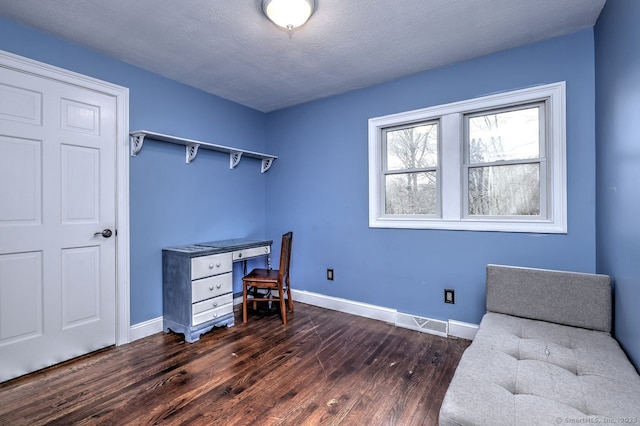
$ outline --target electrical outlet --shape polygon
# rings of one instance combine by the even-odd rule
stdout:
[[[328,268],[327,271],[327,280],[332,281],[334,280],[334,270],[330,268]]]
[[[455,291],[452,289],[445,289],[444,292],[444,302],[450,304],[455,304]]]

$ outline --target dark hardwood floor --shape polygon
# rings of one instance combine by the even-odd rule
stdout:
[[[194,344],[184,343],[181,335],[160,333],[120,347],[106,349],[0,385],[0,425],[208,425],[436,425],[442,399],[468,341],[442,338],[395,327],[382,322],[297,303],[287,326],[282,325],[277,311],[270,313],[250,313],[248,325],[242,325],[240,313],[236,312],[236,327],[212,330]]]

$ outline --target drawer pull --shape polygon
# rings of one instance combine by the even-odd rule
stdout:
[[[213,305],[214,308],[218,306],[218,303],[216,302],[214,302]]]
[[[216,288],[219,289],[221,288],[221,284],[220,283],[216,285]]]
[[[215,319],[218,315],[218,313],[216,312],[214,312],[213,316]]]
[[[241,252],[239,252],[238,255],[239,258],[242,258],[243,253]]]
[[[209,269],[213,269],[214,265],[212,262],[210,265],[209,263]]]

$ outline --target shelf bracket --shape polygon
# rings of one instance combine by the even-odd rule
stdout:
[[[239,163],[241,159],[243,152],[239,151],[234,151],[236,152],[230,152],[230,169],[234,169]]]
[[[268,171],[271,167],[273,163],[274,159],[275,158],[263,158],[261,162],[261,173],[264,173]]]
[[[142,148],[145,136],[145,134],[141,133],[135,133],[137,134],[132,134],[130,139],[131,145],[130,150],[130,156],[135,157],[137,153],[139,153]]]
[[[198,144],[188,144],[184,147],[186,148],[186,163],[188,164],[192,162],[195,158],[197,154],[199,146],[201,146]]]

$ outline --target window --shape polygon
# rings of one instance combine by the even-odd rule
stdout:
[[[438,129],[438,122],[426,122],[383,130],[384,160],[385,208],[385,215],[436,215],[437,203]]]
[[[545,191],[541,186],[540,170],[544,170],[544,130],[541,126],[544,121],[544,103],[536,105],[527,105],[503,111],[482,112],[465,116],[465,163],[463,167],[466,187],[465,208],[467,216],[512,217],[522,216],[539,217],[544,210],[544,198],[540,193]]]
[[[443,229],[522,232],[566,233],[565,90],[565,84],[561,82],[393,115],[369,119],[369,175],[370,227]]]

